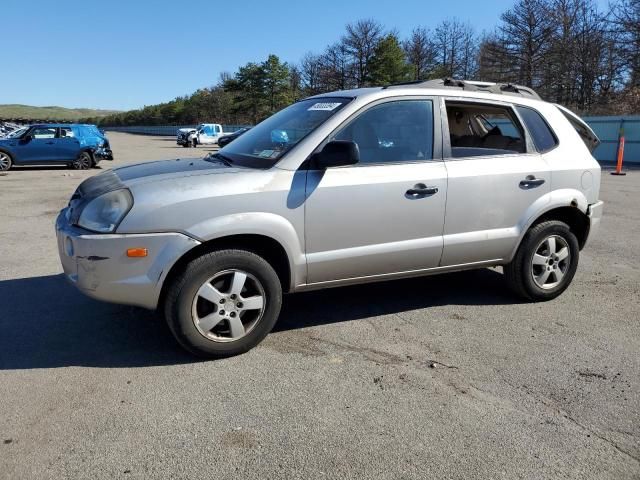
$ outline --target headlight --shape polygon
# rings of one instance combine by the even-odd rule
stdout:
[[[133,198],[128,189],[121,189],[106,193],[94,199],[88,203],[82,211],[77,222],[79,226],[91,231],[103,233],[110,233],[114,231],[133,205]]]

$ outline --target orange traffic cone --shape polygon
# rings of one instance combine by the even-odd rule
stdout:
[[[614,175],[618,175],[623,176],[627,174],[621,170],[622,168],[624,153],[625,140],[624,135],[624,128],[622,125],[620,129],[620,134],[617,155],[617,161],[616,170],[610,174]]]

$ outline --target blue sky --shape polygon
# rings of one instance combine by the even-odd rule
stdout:
[[[232,72],[248,61],[263,61],[269,53],[275,53],[286,61],[297,62],[306,51],[320,52],[327,44],[338,40],[346,23],[362,18],[374,18],[404,36],[416,25],[433,27],[446,17],[456,17],[475,26],[478,31],[492,30],[502,12],[513,3],[508,0],[457,0],[453,1],[397,0],[392,2],[379,0],[265,1],[208,0],[166,1],[120,0],[100,1],[87,0],[41,1],[3,0],[0,9],[3,44],[0,65],[0,103],[15,103],[113,109],[129,109],[166,101],[216,83],[220,72]],[[599,5],[606,6],[606,0],[598,0]]]

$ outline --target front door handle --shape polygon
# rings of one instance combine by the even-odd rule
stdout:
[[[47,145],[52,145],[55,143],[51,141],[50,142],[46,142]]]
[[[414,185],[414,187],[406,191],[406,195],[412,198],[426,196],[430,196],[435,194],[438,192],[438,188],[434,186],[429,187],[421,183]]]
[[[519,183],[520,188],[524,189],[528,189],[535,188],[544,184],[545,183],[545,179],[539,178],[535,178],[535,176],[531,175],[529,175],[523,180]]]

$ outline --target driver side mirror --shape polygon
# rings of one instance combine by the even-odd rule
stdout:
[[[20,139],[22,140],[26,143],[27,143],[34,139],[33,138],[32,134],[28,133],[30,134],[26,134]]]
[[[322,169],[332,167],[353,165],[358,163],[360,159],[360,154],[358,146],[354,141],[343,141],[335,140],[326,144],[322,150],[314,156],[317,168]]]

